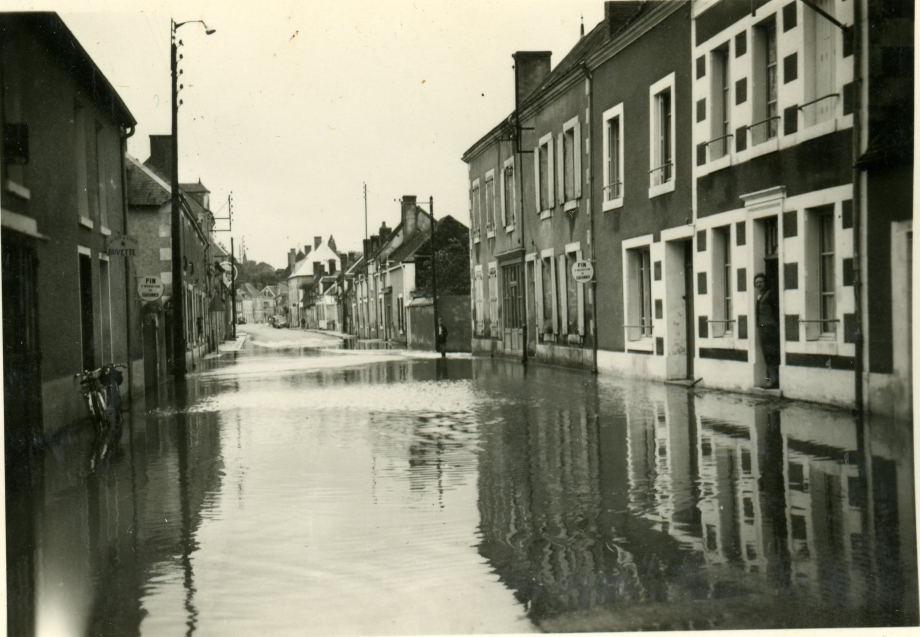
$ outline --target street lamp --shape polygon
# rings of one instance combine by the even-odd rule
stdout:
[[[183,87],[178,84],[178,60],[182,58],[177,54],[178,44],[176,38],[176,30],[185,24],[200,23],[205,27],[207,36],[213,34],[215,30],[209,29],[203,20],[195,20],[178,23],[171,19],[171,108],[172,126],[171,143],[172,147],[171,170],[171,228],[173,331],[173,371],[176,378],[184,377],[186,370],[185,353],[184,298],[181,247],[181,216],[179,202],[178,156],[178,108],[181,103],[178,99],[178,93]]]

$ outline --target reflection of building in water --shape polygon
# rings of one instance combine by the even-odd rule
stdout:
[[[684,389],[636,386],[598,394],[550,378],[551,371],[530,367],[523,379],[495,373],[493,361],[480,364],[489,388],[517,399],[484,406],[483,420],[499,424],[482,429],[479,489],[482,540],[479,550],[536,621],[591,607],[619,608],[638,623],[629,628],[655,627],[662,604],[678,615],[706,622],[713,608],[724,609],[729,597],[762,614],[762,627],[792,622],[798,625],[901,625],[917,618],[903,609],[916,607],[915,545],[900,538],[913,537],[912,467],[909,445],[897,440],[889,423],[879,432],[868,430],[865,446],[872,456],[861,479],[855,425],[841,414],[806,406],[753,404],[712,394],[689,395]],[[783,612],[791,602],[799,609],[794,618]],[[882,451],[877,439],[882,431],[889,439]]]

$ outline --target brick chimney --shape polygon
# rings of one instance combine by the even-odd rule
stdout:
[[[624,28],[632,21],[647,2],[643,0],[631,1],[608,1],[605,2],[605,20],[611,35],[615,34]]]
[[[313,262],[313,272],[314,280],[323,276],[324,272],[324,263],[317,261]]]
[[[379,237],[381,244],[387,240],[393,230],[387,227],[385,222],[383,222],[379,231]]]
[[[155,172],[168,183],[171,178],[172,150],[172,135],[149,135],[150,145],[150,156],[144,164]]]
[[[551,51],[519,51],[512,55],[514,59],[516,102],[519,106],[534,90],[538,88],[549,74],[551,69]]]
[[[416,196],[412,195],[404,195],[401,200],[401,219],[403,226],[403,234],[404,238],[408,238],[415,232],[417,219],[416,215],[417,213]]]
[[[320,236],[315,236],[314,239],[314,249],[319,248],[322,243],[322,237]]]
[[[288,254],[288,265],[290,273],[293,274],[296,261],[296,251],[293,247]]]

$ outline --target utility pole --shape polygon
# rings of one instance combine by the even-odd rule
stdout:
[[[171,116],[172,120],[171,131],[171,146],[172,150],[171,167],[171,246],[172,280],[173,330],[173,373],[176,378],[184,378],[186,371],[185,353],[186,349],[185,337],[183,276],[181,253],[181,215],[179,203],[178,156],[178,88],[176,24],[171,18]]]
[[[232,322],[232,333],[234,341],[237,337],[236,330],[237,321],[236,308],[236,285],[235,281],[236,277],[236,271],[234,247],[234,242],[231,236],[231,282]]]
[[[367,194],[366,182],[363,186],[364,202],[365,234],[365,239],[363,243],[364,261],[364,272],[365,276],[364,281],[365,300],[364,305],[364,320],[365,338],[369,338],[370,334],[369,322],[370,318],[369,298],[369,280],[368,271],[369,249]]]
[[[435,223],[433,205],[433,195],[429,199],[430,227],[431,255],[432,289],[433,301],[433,307],[435,348],[437,352],[439,334],[438,323],[439,319],[437,293],[436,251],[435,248]]]

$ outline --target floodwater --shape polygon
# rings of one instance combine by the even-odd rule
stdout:
[[[292,349],[249,347],[189,376],[186,383],[136,401],[117,452],[91,469],[86,435],[64,435],[47,453],[29,499],[8,520],[8,534],[22,551],[11,566],[10,626],[41,635],[369,635],[916,625],[918,601],[912,441],[909,424],[872,420],[858,430],[849,414],[813,406],[593,376],[587,373],[485,359],[414,359],[393,351]]]

